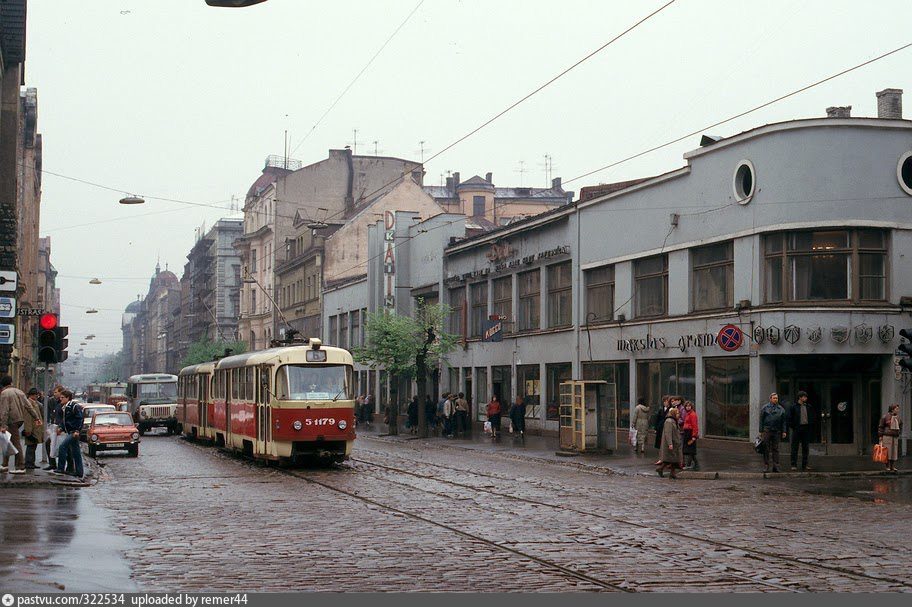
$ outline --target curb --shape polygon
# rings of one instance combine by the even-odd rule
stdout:
[[[912,476],[912,470],[900,470],[896,472],[888,472],[884,470],[870,470],[868,471],[844,471],[782,472],[778,473],[723,471],[679,471],[678,478],[684,480],[721,480],[792,479],[881,477],[894,478],[901,476]],[[497,452],[498,457],[506,457],[516,460],[551,464],[566,467],[570,467],[594,473],[624,476],[639,476],[651,478],[659,478],[655,472],[624,470],[585,462],[575,461],[569,458],[554,459],[525,455],[515,452]],[[422,439],[418,437],[405,437],[385,435],[363,435],[358,438],[383,442],[405,444]],[[434,448],[451,449],[472,452],[487,452],[458,444],[430,442],[425,440],[423,444]]]

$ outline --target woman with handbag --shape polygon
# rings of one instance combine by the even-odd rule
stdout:
[[[684,470],[699,470],[699,465],[697,461],[697,440],[699,436],[698,423],[698,418],[694,408],[693,402],[688,400],[684,405],[684,419],[682,427],[682,451],[685,458]]]
[[[502,407],[497,394],[494,394],[487,406],[486,413],[491,426],[492,434],[492,438],[495,439],[499,437],[501,432],[501,421]]]
[[[657,469],[658,476],[663,476],[666,469],[670,470],[670,478],[677,479],[677,470],[681,469],[682,453],[682,447],[680,431],[678,425],[679,412],[677,408],[671,407],[668,411],[663,427],[661,438],[660,455],[660,463]]]
[[[44,443],[45,433],[44,421],[40,405],[38,399],[40,395],[38,389],[32,388],[27,395],[26,407],[23,413],[24,424],[23,427],[23,435],[26,444],[25,461],[25,469],[36,469],[36,455],[37,445]]]
[[[645,399],[641,397],[637,399],[637,403],[634,410],[634,416],[631,424],[636,434],[636,440],[634,444],[635,450],[635,454],[641,453],[645,455],[645,446],[650,423],[649,406],[645,404]]]
[[[899,437],[901,433],[902,426],[902,422],[899,417],[899,412],[900,406],[894,403],[889,406],[887,414],[880,420],[878,431],[880,438],[881,444],[885,449],[887,454],[886,471],[897,471],[895,465],[898,458],[899,444]]]

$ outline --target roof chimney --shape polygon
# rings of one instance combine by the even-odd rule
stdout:
[[[446,180],[446,187],[447,191],[452,191],[454,187],[453,178],[451,177],[447,177]]]
[[[878,118],[887,119],[902,119],[902,99],[903,89],[888,88],[876,93],[877,100]]]
[[[562,186],[562,181],[561,177],[557,177],[552,179],[552,189],[559,190]]]
[[[493,184],[492,177],[493,176],[492,172],[487,172],[485,176],[486,181]]]
[[[458,187],[460,183],[460,173],[458,172],[454,172],[453,175],[454,187]]]
[[[827,117],[832,118],[851,118],[851,106],[834,106],[826,108]]]

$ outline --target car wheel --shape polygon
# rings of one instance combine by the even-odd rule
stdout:
[[[88,449],[88,453],[89,457],[95,458],[97,454],[97,447],[94,445],[89,444]]]
[[[136,444],[128,446],[128,456],[131,457],[138,457],[139,451],[139,446]]]

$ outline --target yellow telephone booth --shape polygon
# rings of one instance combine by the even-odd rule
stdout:
[[[617,424],[616,386],[605,381],[571,380],[560,384],[559,391],[559,437],[561,449],[579,452],[602,452],[613,453],[617,448]]]

